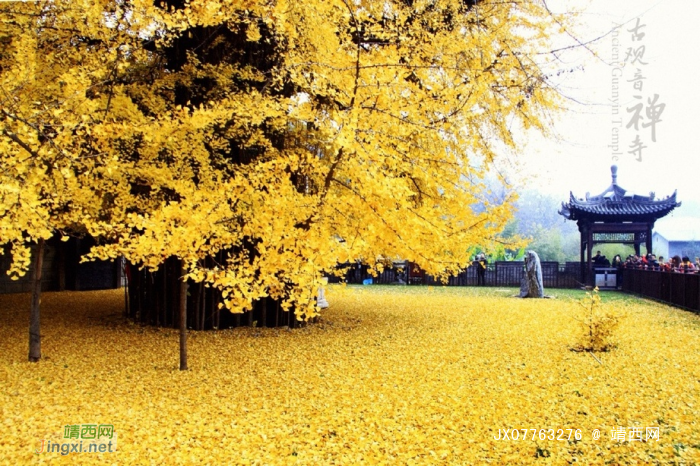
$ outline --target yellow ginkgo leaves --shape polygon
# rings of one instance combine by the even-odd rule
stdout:
[[[231,293],[225,304],[236,311],[250,307],[257,298],[271,296],[307,318],[316,312],[314,295],[323,275],[341,260],[362,260],[374,269],[382,258],[410,259],[435,276],[456,273],[468,263],[470,246],[490,246],[511,216],[511,196],[490,203],[483,183],[499,146],[514,144],[510,132],[517,125],[544,128],[544,115],[556,108],[556,95],[540,68],[546,57],[546,30],[557,21],[540,0],[517,2],[440,0],[436,2],[213,2],[215,1],[163,2],[0,2],[0,85],[5,95],[0,102],[0,213],[0,244],[46,239],[56,232],[96,237],[99,245],[88,258],[124,257],[135,265],[155,269],[174,256],[183,259],[190,277]],[[18,253],[15,270],[23,271],[28,265]]]
[[[695,464],[700,461],[699,380],[700,318],[690,313],[637,299],[604,298],[608,306],[629,316],[617,331],[617,349],[597,355],[602,363],[569,348],[579,332],[577,292],[549,290],[558,299],[526,300],[511,297],[516,290],[422,287],[344,287],[329,285],[326,294],[331,305],[318,322],[295,330],[255,328],[190,333],[190,371],[177,371],[177,331],[132,325],[122,320],[123,290],[45,294],[42,336],[46,355],[37,365],[25,362],[27,295],[0,295],[0,424],[0,464],[34,464],[41,461],[71,464],[118,463],[141,464],[367,464],[558,464]],[[92,423],[113,424],[119,439],[117,454],[33,454],[40,441],[62,435],[65,425]],[[628,437],[641,429],[642,440]],[[647,427],[659,435],[647,439]]]

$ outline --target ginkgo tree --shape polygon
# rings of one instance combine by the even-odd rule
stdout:
[[[100,149],[101,139],[92,135],[91,128],[109,114],[111,106],[119,107],[118,96],[111,92],[100,94],[99,89],[111,86],[122,65],[121,60],[129,41],[141,44],[141,40],[119,27],[105,27],[105,15],[109,14],[108,4],[88,7],[71,2],[2,2],[0,6],[0,162],[0,244],[10,247],[13,260],[8,273],[15,278],[25,273],[31,262],[31,244],[35,245],[34,274],[30,326],[29,361],[38,361],[41,356],[40,323],[41,270],[45,241],[55,235],[85,234],[87,224],[99,218],[102,206],[109,193],[100,191],[93,182],[99,167],[104,167],[107,154]]]
[[[470,245],[488,245],[511,217],[512,199],[490,204],[484,179],[501,147],[514,146],[512,128],[547,130],[547,113],[557,107],[557,95],[543,72],[550,33],[564,24],[539,0],[517,2],[436,0],[424,1],[223,2],[207,0],[154,2],[105,0],[91,3],[51,1],[23,4],[27,17],[20,23],[2,5],[3,27],[18,51],[2,57],[4,108],[2,123],[3,172],[13,190],[21,189],[25,175],[7,170],[25,159],[35,167],[63,159],[61,189],[41,190],[43,180],[21,194],[37,209],[20,221],[7,220],[0,242],[17,244],[67,228],[89,234],[100,240],[88,258],[108,259],[123,256],[134,264],[156,270],[169,256],[182,259],[182,277],[221,289],[225,308],[241,313],[265,296],[277,299],[301,319],[316,315],[315,297],[322,275],[341,262],[360,259],[377,269],[383,259],[399,257],[417,262],[426,272],[443,277],[466,267]],[[36,94],[28,87],[14,86],[11,72],[30,76],[45,63],[52,69]],[[12,136],[35,134],[30,152]],[[46,37],[47,56],[57,59],[46,63],[35,38]],[[21,123],[19,110],[9,110],[14,95],[24,100]],[[15,256],[17,270],[27,268],[26,255]],[[8,203],[10,189],[3,188],[3,209],[12,211]],[[41,235],[30,228],[33,221],[46,226]],[[204,261],[223,252],[223,261]],[[58,129],[36,132],[38,124]],[[32,65],[21,61],[34,53]],[[42,123],[46,113],[55,123]]]

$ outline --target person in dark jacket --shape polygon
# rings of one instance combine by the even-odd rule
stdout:
[[[479,253],[475,258],[472,265],[476,267],[477,272],[477,276],[478,286],[485,286],[485,278],[487,263],[486,257],[483,253]]]

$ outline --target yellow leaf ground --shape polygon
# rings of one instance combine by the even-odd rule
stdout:
[[[178,339],[176,331],[141,327],[122,321],[123,291],[45,293],[42,305],[43,360],[37,364],[26,363],[29,297],[25,295],[0,295],[0,464],[43,463],[193,464],[569,464],[700,464],[700,316],[643,300],[603,297],[604,302],[625,316],[617,334],[618,348],[598,355],[601,365],[590,354],[571,351],[580,324],[572,317],[582,309],[565,293],[552,300],[522,300],[510,297],[514,290],[400,287],[333,287],[326,293],[332,307],[324,313],[320,323],[300,329],[243,329],[190,333],[190,371],[178,372]],[[113,424],[118,435],[117,453],[34,454],[42,439],[61,439],[63,426],[93,422]],[[581,429],[582,440],[531,440],[523,440],[495,440],[501,429],[563,429],[562,437],[569,437],[567,429]],[[659,427],[659,441],[613,441],[612,428]],[[601,439],[593,440],[593,429],[601,430]]]

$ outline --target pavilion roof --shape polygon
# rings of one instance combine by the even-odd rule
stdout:
[[[562,203],[562,209],[558,212],[566,218],[572,220],[586,219],[590,221],[624,222],[637,220],[642,221],[655,220],[666,215],[681,204],[676,201],[676,191],[671,195],[664,198],[657,199],[652,191],[648,196],[633,194],[624,189],[617,184],[617,168],[614,164],[611,168],[612,176],[612,184],[597,196],[591,196],[587,193],[585,198],[576,198],[572,192],[568,203]]]

